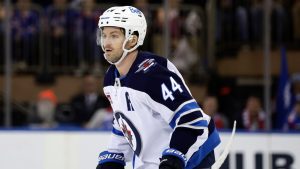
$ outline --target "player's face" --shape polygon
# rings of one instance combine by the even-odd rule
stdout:
[[[109,59],[107,60],[114,63],[116,62],[120,59],[123,52],[122,46],[125,39],[125,36],[121,29],[116,27],[104,27],[102,31],[101,37],[102,39],[102,43],[104,50],[105,56],[106,54],[106,59]]]

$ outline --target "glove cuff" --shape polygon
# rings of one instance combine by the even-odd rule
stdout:
[[[162,156],[174,156],[180,159],[184,165],[185,167],[187,160],[187,159],[183,153],[177,150],[172,148],[167,148],[169,149],[164,150],[162,154]]]
[[[114,153],[106,151],[102,152],[101,152],[98,158],[99,159],[99,163],[100,165],[106,163],[117,163],[123,166],[125,166],[125,161],[124,154],[122,153]]]

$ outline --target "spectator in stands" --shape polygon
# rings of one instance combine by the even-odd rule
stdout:
[[[211,116],[214,121],[217,128],[220,129],[228,128],[228,121],[226,117],[220,113],[218,111],[218,101],[216,97],[214,96],[208,96],[204,99],[203,104],[203,110],[207,115]]]
[[[13,11],[13,14],[11,20],[12,37],[12,41],[13,51],[12,49],[13,60],[17,69],[25,70],[28,65],[37,64],[38,56],[38,48],[39,22],[40,17],[37,10],[33,9],[33,5],[30,0],[18,0],[16,3],[16,7]]]
[[[0,30],[2,34],[4,31],[4,22],[6,14],[5,7],[4,9],[4,5],[1,1],[0,4]]]
[[[50,41],[49,48],[47,53],[49,56],[51,65],[60,66],[74,66],[78,64],[79,45],[84,44],[80,40],[81,33],[80,30],[80,20],[78,11],[69,7],[66,0],[54,0],[53,4],[48,7],[46,11],[47,19],[47,26],[46,26],[48,38]]]
[[[1,0],[0,5],[0,22],[1,26],[0,24],[0,30],[3,31],[4,31],[4,22],[6,14],[5,8],[3,3]]]
[[[192,75],[199,75],[201,67],[205,67],[202,65],[198,65],[201,63],[200,58],[201,58],[199,47],[200,49],[201,44],[200,44],[202,39],[199,35],[200,31],[202,28],[202,23],[199,15],[196,10],[191,10],[188,14],[184,22],[183,30],[182,31],[182,35],[178,41],[171,58],[170,59],[182,74],[185,78],[189,79]]]
[[[99,93],[100,89],[99,90],[98,84],[99,84],[95,76],[88,74],[83,77],[82,88],[81,92],[72,98],[71,103],[71,110],[73,113],[74,120],[72,121],[74,125],[85,127],[86,125],[91,119],[95,112],[101,109],[109,107],[109,103],[107,99],[102,95]]]
[[[170,45],[171,51],[176,48],[177,45],[182,33],[182,27],[184,19],[182,17],[180,11],[181,4],[181,0],[170,0],[169,3],[170,8],[169,11],[168,16],[168,20],[170,31],[171,40]],[[153,44],[152,42],[154,52],[163,55],[163,49],[164,49],[161,42],[163,41],[162,36],[163,36],[165,19],[165,12],[163,7],[159,7],[156,12],[153,25],[153,31],[154,35],[153,40]],[[170,56],[165,56],[168,57]]]
[[[300,44],[300,0],[295,0],[294,4],[292,8],[292,13],[294,30],[294,38],[296,43]]]
[[[272,39],[275,43],[273,44],[277,45],[281,45],[287,33],[288,28],[287,27],[288,18],[287,17],[287,12],[284,7],[283,3],[285,2],[281,0],[274,0],[272,4],[271,11],[271,35]],[[263,39],[262,40],[263,36],[264,29],[263,31],[264,15],[264,4],[263,0],[252,0],[252,4],[250,14],[251,12],[251,26],[252,26],[251,30],[254,40],[253,38],[253,43],[256,44],[259,42],[258,44],[261,44]]]
[[[238,27],[238,33],[239,41],[244,45],[248,45],[250,36],[249,27],[249,7],[250,2],[247,0],[235,0],[236,7],[235,5],[236,11],[236,16]]]
[[[294,130],[300,130],[300,101],[297,101],[292,111],[288,117],[288,125],[289,129]]]
[[[271,20],[273,32],[272,35],[272,39],[275,43],[278,46],[282,45],[282,44],[286,38],[288,31],[287,33],[288,27],[288,23],[287,12],[285,8],[284,7],[284,1],[282,0],[275,0],[273,1],[272,16],[272,20]]]
[[[38,95],[38,99],[36,104],[36,108],[34,112],[33,113],[29,115],[29,121],[30,127],[47,128],[53,128],[57,126],[57,124],[55,120],[55,114],[57,103],[57,97],[54,92],[54,91],[50,89],[45,89],[47,90],[42,90]]]
[[[4,56],[4,34],[5,28],[4,30],[5,15],[6,15],[5,13],[4,6],[2,2],[0,2],[0,55],[3,56]],[[1,57],[0,60],[0,65],[3,65],[4,63],[4,58],[6,57]]]
[[[245,44],[248,40],[249,35],[248,34],[248,14],[246,10],[243,6],[235,6],[234,4],[234,0],[221,0],[223,1],[218,1],[217,14],[216,38],[217,43],[219,43],[221,48],[220,51],[219,51],[221,55],[234,54],[240,46],[240,44]]]
[[[263,20],[264,16],[263,9],[263,1],[261,0],[251,0],[250,19],[251,17],[251,29],[252,41],[253,45],[259,43],[257,44],[262,44],[263,32]]]
[[[247,99],[246,106],[243,113],[242,112],[242,117],[243,125],[245,129],[250,131],[261,130],[265,129],[265,113],[262,108],[261,103],[259,98],[255,96],[251,96]]]
[[[98,47],[96,43],[96,38],[97,26],[99,17],[102,12],[96,5],[95,0],[83,0],[85,1],[81,1],[79,6],[81,7],[80,12],[80,39],[82,39],[78,41],[79,53],[79,62],[80,60],[79,68],[77,72],[79,75],[81,74],[88,69],[94,68],[93,69],[94,73],[101,74],[102,70],[101,68],[102,64],[101,61],[105,62],[104,61],[104,59],[100,53]]]
[[[144,15],[147,21],[147,34],[150,36],[145,37],[145,40],[142,47],[142,50],[152,50],[152,43],[151,45],[152,39],[152,34],[153,24],[152,26],[153,18],[153,12],[150,7],[149,0],[134,0],[134,2],[133,6],[134,6],[143,12]]]

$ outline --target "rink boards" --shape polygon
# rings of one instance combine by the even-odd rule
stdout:
[[[106,144],[109,140],[110,132],[78,130],[61,130],[57,130],[0,130],[0,168],[19,169],[29,168],[34,169],[80,169],[95,168],[97,161],[97,157],[99,152],[105,149]],[[229,157],[224,164],[223,169],[260,169],[293,168],[300,168],[300,133],[256,133],[238,132],[235,137]],[[223,132],[221,134],[222,143],[218,148],[216,152],[217,157],[221,153],[231,133]],[[132,168],[129,163],[126,168]]]

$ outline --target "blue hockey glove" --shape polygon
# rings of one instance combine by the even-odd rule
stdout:
[[[99,156],[99,162],[96,169],[124,169],[125,164],[124,155],[123,153],[114,153],[106,151],[102,152],[101,152]]]
[[[163,152],[161,160],[160,161],[159,169],[183,169],[185,168],[186,158],[183,153],[175,149],[167,149]]]

